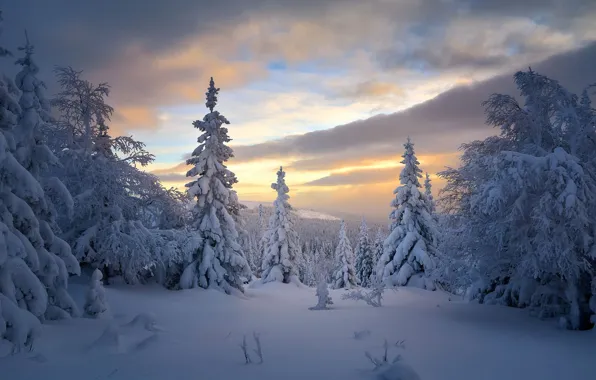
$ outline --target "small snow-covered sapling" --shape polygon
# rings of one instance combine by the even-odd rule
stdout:
[[[329,305],[333,303],[329,294],[328,286],[326,280],[323,276],[319,276],[317,287],[316,296],[319,298],[316,306],[308,308],[311,310],[327,310]]]
[[[87,292],[85,306],[84,305],[85,314],[89,317],[94,318],[98,318],[107,314],[108,312],[108,306],[105,294],[105,289],[104,289],[101,281],[103,277],[101,271],[96,268],[91,277],[90,287]]]

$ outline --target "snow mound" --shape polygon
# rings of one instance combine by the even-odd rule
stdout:
[[[107,326],[101,336],[94,341],[87,350],[94,351],[106,351],[112,353],[118,353],[122,354],[146,349],[148,346],[152,345],[158,341],[158,332],[162,330],[156,326],[156,319],[154,315],[150,313],[142,313],[137,315],[129,322],[120,326],[111,320]]]
[[[110,322],[105,329],[101,335],[93,342],[89,346],[87,351],[95,351],[99,350],[103,351],[122,352],[121,337],[120,333],[119,328],[114,322]]]
[[[127,328],[141,327],[145,330],[153,332],[160,331],[162,330],[156,325],[156,316],[152,313],[140,313],[134,317],[131,321],[121,326]]]

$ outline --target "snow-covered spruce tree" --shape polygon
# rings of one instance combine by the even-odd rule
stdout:
[[[230,122],[217,111],[213,110],[216,105],[219,89],[215,87],[212,77],[206,94],[207,100],[206,105],[210,112],[203,119],[193,122],[194,127],[202,132],[198,139],[199,146],[192,152],[192,156],[186,163],[194,166],[187,173],[187,177],[199,177],[186,185],[189,195],[196,197],[192,226],[196,229],[203,241],[203,245],[181,275],[180,284],[181,288],[190,288],[198,286],[205,288],[220,288],[229,294],[234,288],[243,291],[243,280],[251,278],[251,272],[239,241],[233,214],[239,209],[236,193],[232,189],[233,184],[237,182],[236,176],[224,165],[233,155],[232,149],[225,144],[230,141],[227,128],[221,126]]]
[[[378,227],[372,251],[373,251],[373,260],[376,268],[376,265],[380,259],[383,253],[383,244],[386,237],[385,237],[381,228],[382,227]]]
[[[312,286],[316,285],[315,262],[317,254],[311,244],[311,247],[306,251],[304,253],[305,270],[303,283],[308,286]]]
[[[274,203],[274,211],[269,220],[269,225],[264,237],[264,254],[262,268],[262,279],[263,283],[276,281],[286,283],[299,282],[298,274],[298,260],[300,260],[302,255],[299,239],[293,225],[293,218],[291,212],[292,208],[288,201],[289,197],[288,193],[289,189],[285,182],[285,173],[281,166],[277,174],[277,179],[276,183],[272,183],[271,188],[277,191],[277,197]]]
[[[22,167],[14,156],[15,145],[13,135],[21,110],[17,100],[18,92],[10,79],[5,76],[0,81],[0,340],[6,340],[13,344],[13,352],[17,352],[31,347],[41,330],[40,321],[44,317],[48,304],[48,297],[44,286],[35,273],[40,273],[41,269],[39,254],[33,244],[39,247],[43,244],[38,227],[39,222],[31,206],[43,202],[44,193],[41,185],[26,169]],[[0,47],[0,56],[5,57],[11,53]],[[3,16],[0,11],[0,24]]]
[[[313,310],[324,310],[328,309],[328,306],[333,304],[332,298],[329,294],[328,285],[328,277],[331,265],[330,261],[326,259],[319,248],[316,249],[313,262],[314,281],[313,281],[316,288],[316,295],[318,299],[317,305],[308,309]]]
[[[339,241],[335,251],[336,268],[333,277],[333,289],[347,288],[351,288],[358,285],[358,280],[356,276],[356,272],[354,266],[354,256],[351,244],[346,233],[345,223],[342,219],[339,234]]]
[[[432,193],[432,188],[430,176],[428,172],[427,172],[425,176],[424,186],[425,190],[425,196],[429,204],[429,208],[432,214],[433,212],[434,214],[436,207],[435,202]]]
[[[594,167],[596,134],[594,123],[596,114],[584,97],[580,98],[570,93],[557,82],[531,71],[515,73],[515,81],[525,102],[522,106],[512,96],[493,94],[486,103],[487,124],[501,128],[501,135],[463,145],[462,166],[456,169],[451,168],[439,174],[448,181],[441,197],[446,210],[452,214],[456,230],[463,231],[452,237],[452,246],[457,254],[454,260],[458,265],[466,264],[471,274],[467,296],[483,303],[495,303],[518,307],[528,307],[540,317],[563,316],[563,322],[569,328],[582,329],[591,328],[589,307],[590,287],[595,254],[596,221],[593,216],[595,212],[596,172]]]
[[[92,318],[100,318],[107,315],[109,310],[107,301],[105,295],[105,290],[103,287],[102,281],[103,275],[99,269],[95,269],[92,275],[89,288],[86,294],[86,299],[84,307],[85,315]]]
[[[320,274],[317,281],[316,295],[318,300],[316,306],[308,308],[311,310],[327,310],[329,305],[333,304],[332,298],[329,295],[328,285],[326,279],[324,275]]]
[[[355,266],[356,274],[361,286],[365,288],[371,286],[370,277],[374,270],[373,254],[368,233],[368,227],[364,218],[363,217],[359,232],[358,243],[355,250],[356,260]]]
[[[19,101],[21,112],[13,135],[15,146],[15,157],[19,162],[43,188],[43,198],[28,202],[37,220],[35,230],[24,228],[20,231],[27,237],[37,253],[40,266],[37,275],[45,286],[48,294],[48,307],[44,316],[51,319],[64,318],[79,315],[78,308],[67,291],[69,273],[80,275],[80,266],[72,254],[69,245],[54,234],[60,232],[56,220],[57,215],[56,206],[60,202],[70,213],[72,206],[72,198],[60,180],[55,177],[49,177],[48,168],[59,165],[59,161],[52,153],[41,137],[44,124],[52,122],[50,115],[50,105],[44,95],[44,84],[37,77],[39,69],[32,57],[34,50],[27,37],[25,46],[19,48],[25,55],[15,62],[22,67],[15,80],[16,87],[22,92]]]
[[[418,180],[421,176],[418,161],[415,155],[413,144],[409,138],[404,145],[405,149],[401,163],[405,165],[400,174],[400,185],[393,193],[397,195],[390,205],[395,209],[390,213],[391,231],[384,243],[383,253],[376,267],[377,276],[389,287],[411,285],[434,291],[435,287],[429,275],[434,269],[434,257],[436,253],[439,234],[426,197],[420,191],[420,184]]]

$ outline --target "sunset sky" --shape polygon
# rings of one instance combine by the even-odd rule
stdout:
[[[269,202],[275,198],[270,186],[279,165],[285,166],[294,206],[385,218],[393,189],[397,186],[404,140],[411,135],[423,170],[431,173],[437,189],[442,183],[433,175],[445,166],[457,164],[458,145],[496,132],[483,124],[482,101],[495,91],[516,94],[510,74],[531,64],[535,70],[550,75],[576,90],[596,80],[596,1],[588,0],[227,0],[211,1],[183,0],[118,0],[96,1],[68,0],[20,0],[0,2],[5,20],[2,44],[16,54],[26,26],[50,94],[56,91],[51,72],[54,65],[69,65],[82,70],[91,82],[110,82],[113,91],[108,101],[116,110],[112,123],[112,134],[131,134],[146,144],[157,160],[147,169],[159,175],[166,185],[184,186],[186,168],[183,161],[197,145],[198,132],[191,123],[205,115],[204,96],[210,75],[221,89],[217,109],[230,120],[229,130],[237,157],[228,163],[240,181],[236,187],[241,200]]]

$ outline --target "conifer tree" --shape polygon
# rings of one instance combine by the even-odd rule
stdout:
[[[233,155],[232,149],[226,145],[230,140],[227,128],[222,124],[230,124],[228,120],[215,109],[219,88],[215,87],[212,77],[206,96],[207,100],[206,105],[210,112],[203,119],[193,122],[194,127],[202,132],[198,139],[199,146],[195,149],[186,163],[193,166],[187,173],[187,177],[199,177],[186,185],[189,195],[196,197],[196,204],[193,213],[193,225],[202,239],[202,247],[196,254],[192,263],[184,270],[179,283],[182,288],[190,288],[198,286],[205,288],[216,287],[230,293],[234,288],[243,291],[243,280],[251,277],[250,269],[241,246],[238,242],[238,232],[235,225],[234,215],[239,208],[236,192],[231,188],[237,181],[235,174],[228,169],[225,164]]]
[[[21,232],[27,236],[32,246],[37,252],[40,266],[36,274],[47,289],[48,297],[48,307],[44,316],[51,319],[72,317],[79,314],[78,308],[67,291],[69,273],[80,275],[79,263],[72,254],[70,246],[56,235],[59,231],[57,223],[56,202],[71,204],[72,198],[60,180],[55,177],[48,178],[48,167],[59,165],[59,161],[50,150],[42,138],[42,129],[45,124],[53,121],[50,115],[50,104],[44,95],[45,84],[36,77],[40,70],[33,59],[34,48],[26,34],[26,44],[18,49],[24,52],[24,56],[15,62],[21,66],[21,71],[16,75],[15,84],[21,93],[19,103],[21,110],[16,128],[14,130],[15,156],[19,162],[31,175],[43,190],[43,196],[39,199],[30,199],[28,203],[37,220],[37,228],[33,230],[23,227]],[[52,194],[57,196],[51,198]]]
[[[364,218],[363,217],[359,232],[359,240],[355,250],[356,258],[355,268],[358,279],[362,287],[370,287],[370,278],[374,268],[372,249],[368,233],[368,227]]]
[[[382,231],[381,227],[378,227],[374,243],[372,250],[373,264],[373,270],[370,276],[369,281],[370,284],[375,284],[378,280],[376,274],[376,267],[383,253],[383,245],[385,237]]]
[[[383,253],[376,267],[377,276],[388,286],[399,286],[412,285],[432,290],[436,289],[429,275],[435,268],[434,258],[438,241],[438,231],[427,200],[424,194],[420,192],[420,184],[418,180],[421,176],[421,171],[414,150],[414,145],[409,138],[404,145],[405,149],[401,163],[405,165],[400,174],[400,185],[394,192],[396,197],[391,204],[394,209],[390,214],[391,226],[391,231],[384,243]]]
[[[263,282],[269,282],[276,281],[285,283],[298,282],[299,269],[298,267],[302,254],[299,239],[293,225],[294,224],[291,212],[292,208],[288,201],[289,197],[288,195],[289,189],[285,182],[285,173],[281,166],[277,174],[277,182],[271,185],[272,189],[277,190],[277,197],[274,203],[274,211],[269,221],[269,226],[264,238],[264,246],[265,254],[263,258],[262,271],[263,269],[262,278]]]
[[[351,288],[359,285],[354,266],[354,257],[352,247],[346,233],[345,223],[342,219],[339,234],[339,241],[335,251],[336,268],[333,277],[333,289],[346,288]]]
[[[17,100],[18,91],[12,81],[5,76],[0,78],[0,175],[2,179],[0,183],[0,340],[11,342],[14,353],[29,348],[41,331],[40,321],[47,309],[48,297],[44,286],[36,275],[40,269],[39,255],[31,242],[37,242],[38,247],[42,238],[39,236],[38,221],[29,203],[38,202],[45,196],[41,186],[31,174],[17,160],[13,154],[15,150],[14,131],[22,110]],[[0,57],[11,56],[10,51],[0,47]],[[3,16],[0,11],[0,24]]]
[[[433,214],[435,211],[436,207],[434,199],[432,193],[432,189],[431,180],[428,172],[427,171],[425,178],[424,186],[425,190],[425,195],[427,200],[429,204],[430,210]]]

